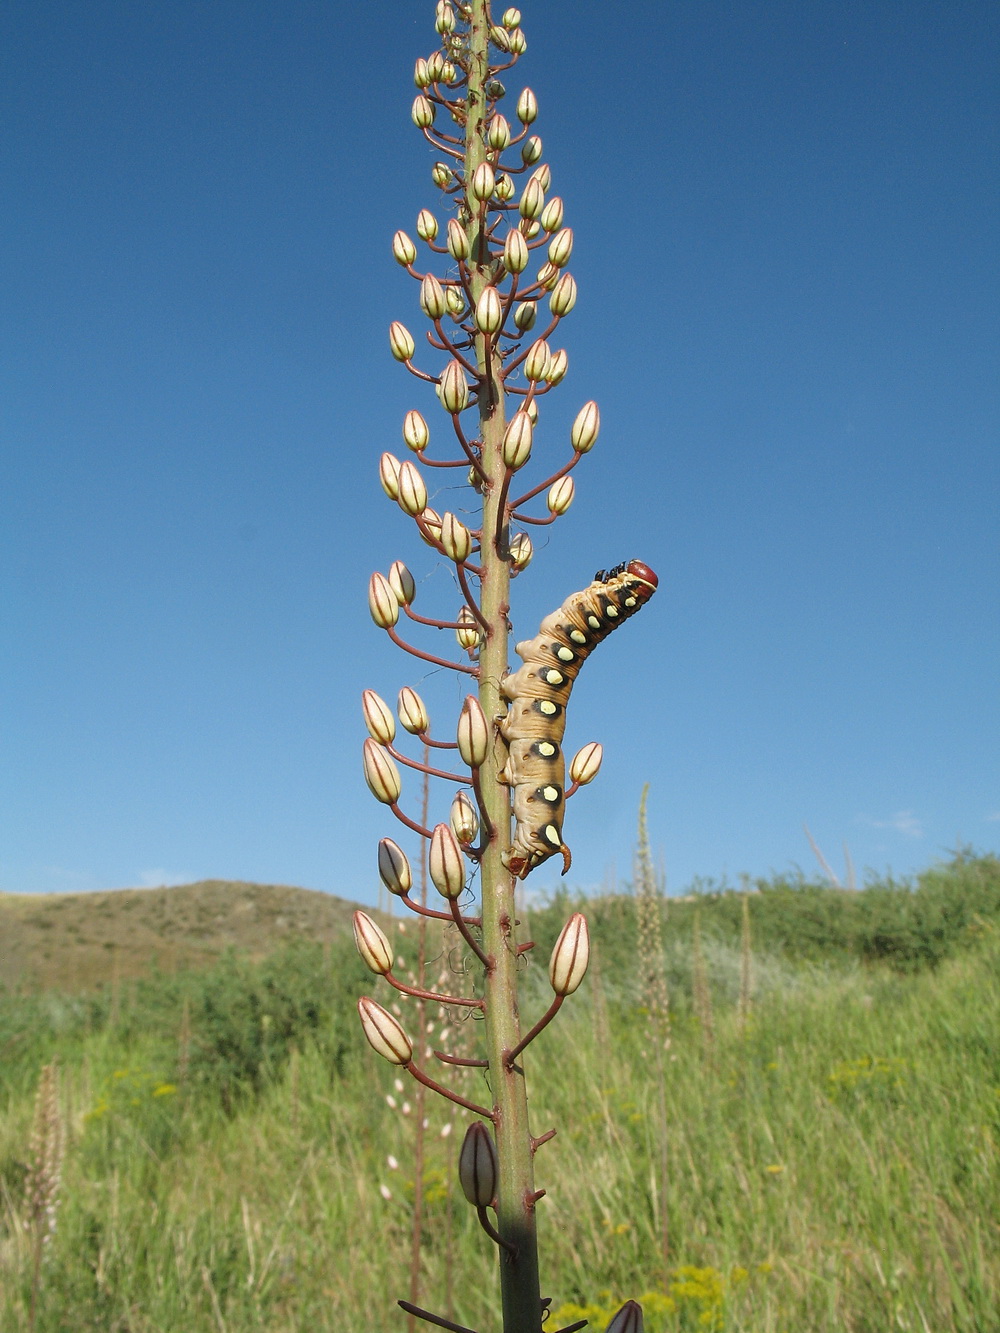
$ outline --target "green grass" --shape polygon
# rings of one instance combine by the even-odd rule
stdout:
[[[773,884],[753,897],[756,997],[748,1029],[737,1023],[739,896],[723,893],[669,906],[666,927],[673,1022],[661,1117],[655,1053],[629,970],[635,907],[625,896],[590,905],[598,967],[526,1055],[534,1132],[559,1128],[537,1157],[543,1290],[553,1298],[551,1329],[588,1314],[598,1331],[620,1301],[635,1295],[645,1302],[648,1333],[699,1329],[779,1333],[1000,1329],[1000,930],[1000,864],[969,856],[931,873],[905,903],[898,886],[881,886],[889,904],[803,885]],[[408,1293],[411,1116],[403,1116],[392,1070],[362,1045],[353,999],[382,990],[343,945],[326,948],[299,945],[256,964],[229,956],[202,972],[159,976],[75,998],[51,992],[0,1000],[0,1159],[4,1208],[0,1237],[0,1328],[26,1329],[32,1253],[21,1222],[33,1099],[41,1064],[58,1055],[68,1142],[56,1231],[43,1262],[38,1332],[186,1333],[403,1330],[395,1299]],[[431,1098],[423,1288],[425,1304],[477,1329],[496,1329],[495,1256],[454,1181],[453,1161],[467,1119]],[[690,1008],[690,921],[698,906],[714,1004],[714,1044],[707,1045]],[[569,904],[531,912],[538,958],[526,971],[525,1016],[545,1006],[547,946]],[[871,939],[885,939],[887,920],[908,945],[872,963]],[[477,1072],[467,1073],[462,1090],[489,1099]]]

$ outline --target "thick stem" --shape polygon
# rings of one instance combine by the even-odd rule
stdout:
[[[499,1166],[496,1202],[497,1232],[503,1246],[500,1273],[504,1333],[540,1333],[542,1310],[539,1286],[532,1151],[525,1084],[522,1070],[508,1067],[505,1056],[521,1040],[517,996],[517,950],[513,877],[503,863],[510,849],[510,789],[498,780],[507,753],[499,735],[478,775],[483,810],[492,832],[481,861],[483,951],[494,963],[485,978],[486,1038],[493,1083],[494,1119]],[[483,501],[481,610],[489,628],[480,652],[479,697],[487,719],[504,712],[499,686],[508,666],[509,565],[501,556],[507,545],[506,516],[500,503],[505,471],[501,448],[505,425],[502,365],[497,349],[482,335],[476,335],[475,346],[480,381],[479,410],[483,445],[482,466],[487,477]],[[468,183],[486,155],[484,136],[487,108],[489,0],[472,0],[465,179]],[[471,197],[469,283],[474,304],[492,278],[492,262],[485,230],[486,214]]]

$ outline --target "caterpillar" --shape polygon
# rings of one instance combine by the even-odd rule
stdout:
[[[508,711],[498,724],[510,752],[499,779],[513,788],[513,807],[516,824],[507,867],[519,879],[558,851],[562,853],[565,875],[571,864],[571,853],[563,841],[565,762],[560,744],[565,730],[565,710],[573,682],[589,653],[623,621],[640,609],[656,591],[657,575],[639,560],[632,560],[609,571],[598,571],[589,587],[569,596],[559,609],[543,618],[537,637],[514,646],[524,665],[501,681],[501,692],[509,702]]]

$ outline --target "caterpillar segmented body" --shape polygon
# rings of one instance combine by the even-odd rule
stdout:
[[[633,560],[606,573],[600,570],[588,587],[569,596],[559,609],[544,617],[537,636],[514,647],[524,664],[502,681],[501,690],[510,705],[498,728],[509,746],[509,757],[499,777],[514,788],[513,805],[516,824],[507,868],[520,879],[556,852],[562,852],[565,874],[571,863],[570,851],[563,841],[565,762],[561,746],[565,725],[565,711],[573,682],[589,653],[623,621],[640,609],[656,591],[657,575],[639,560]]]

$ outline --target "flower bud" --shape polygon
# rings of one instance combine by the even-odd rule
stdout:
[[[565,514],[572,503],[574,497],[575,489],[573,478],[565,475],[552,485],[548,492],[547,499],[547,505],[551,513],[558,515]]]
[[[457,75],[456,67],[450,60],[444,60],[442,65],[440,77],[438,81],[449,85],[455,82]]]
[[[543,191],[547,192],[551,184],[551,167],[547,164],[543,164],[534,171],[530,179],[537,180]]]
[[[450,185],[452,178],[452,172],[446,163],[436,162],[432,168],[432,181],[434,185],[440,189],[445,189]]]
[[[545,379],[546,371],[550,357],[550,350],[545,340],[539,338],[530,348],[524,364],[524,371],[527,378],[531,381],[540,381]]]
[[[522,218],[533,220],[538,218],[544,207],[544,190],[538,181],[533,178],[526,183],[519,205],[519,211]]]
[[[541,287],[548,291],[552,291],[559,280],[559,271],[551,262],[545,261],[539,270],[536,280]]]
[[[411,573],[402,561],[396,559],[390,568],[388,579],[389,586],[397,601],[401,605],[411,605],[415,598],[415,584]]]
[[[379,468],[380,480],[383,490],[389,498],[395,500],[398,495],[398,475],[400,463],[391,453],[385,452],[381,455]]]
[[[490,31],[490,41],[500,50],[508,54],[511,50],[510,41],[510,36],[504,28],[496,26],[491,26]]]
[[[438,222],[429,209],[422,209],[418,214],[416,222],[416,229],[421,239],[429,243],[437,237],[438,231]]]
[[[433,124],[435,116],[435,106],[424,94],[419,94],[413,101],[411,112],[411,117],[414,123],[418,128],[427,129]]]
[[[517,9],[512,7],[507,9],[504,13],[501,20],[503,27],[509,31],[520,26],[521,22],[521,12]]]
[[[533,545],[527,533],[518,533],[511,540],[509,545],[512,567],[519,572],[528,566],[533,556]]]
[[[568,370],[568,355],[565,349],[559,349],[551,356],[546,369],[545,379],[550,385],[554,386],[561,382]]]
[[[528,301],[518,304],[514,312],[514,325],[523,332],[529,331],[533,328],[536,318],[536,303]]]
[[[575,281],[569,272],[563,272],[551,294],[549,303],[552,314],[558,317],[562,317],[568,314],[575,305],[577,297],[577,289]]]
[[[435,83],[439,82],[442,78],[445,61],[443,53],[439,50],[432,53],[427,62],[427,69],[430,82]]]
[[[566,996],[573,993],[580,985],[586,972],[589,960],[589,936],[586,918],[580,913],[574,913],[563,928],[553,949],[549,966],[550,983],[556,995]]]
[[[476,838],[479,828],[479,817],[474,805],[470,798],[465,792],[460,790],[456,794],[453,800],[450,813],[450,822],[452,830],[459,844],[466,846],[471,845]]]
[[[601,767],[603,756],[603,746],[596,742],[591,742],[582,748],[572,759],[569,770],[571,781],[581,786],[588,784],[595,779]]]
[[[415,261],[417,252],[414,244],[405,231],[399,230],[394,235],[392,247],[393,254],[397,262],[404,267],[412,265]]]
[[[445,293],[441,283],[433,274],[428,274],[422,279],[419,299],[421,308],[428,319],[437,320],[442,317],[446,309]]]
[[[540,224],[545,231],[553,233],[559,230],[562,225],[564,210],[563,200],[559,196],[555,196],[546,202],[545,208],[539,218]]]
[[[453,320],[459,321],[465,312],[466,306],[464,293],[461,287],[454,285],[446,288],[446,303],[450,314]]]
[[[412,1045],[403,1028],[394,1017],[373,1000],[363,996],[357,1003],[365,1037],[376,1052],[391,1063],[399,1065],[408,1065],[412,1058]]]
[[[370,970],[380,975],[384,975],[391,971],[393,963],[393,950],[386,936],[374,921],[363,911],[355,911],[353,918],[353,928],[356,947],[363,961]]]
[[[516,191],[515,185],[511,177],[506,174],[501,174],[496,177],[495,191],[494,191],[496,198],[502,202],[507,202],[512,199]]]
[[[529,261],[529,253],[525,239],[519,230],[513,228],[507,235],[504,246],[503,258],[504,266],[508,272],[520,274],[526,268]]]
[[[525,125],[533,123],[538,114],[538,105],[535,96],[530,88],[524,88],[518,100],[516,112],[519,121]]]
[[[429,430],[426,422],[421,413],[414,409],[410,409],[405,415],[402,433],[404,441],[411,450],[420,454],[426,447],[429,441]]]
[[[496,1195],[498,1176],[498,1159],[492,1137],[484,1121],[474,1121],[469,1125],[465,1134],[459,1158],[459,1176],[461,1187],[468,1201],[477,1208],[490,1206]]]
[[[362,708],[365,724],[370,736],[380,745],[390,745],[396,735],[395,719],[387,704],[374,690],[366,689],[362,695]]]
[[[469,607],[464,604],[460,609],[456,618],[459,627],[455,632],[457,641],[462,648],[471,651],[479,647],[481,636],[479,625]]]
[[[543,148],[541,137],[535,136],[531,136],[524,141],[521,150],[521,154],[522,160],[525,165],[533,165],[541,159]]]
[[[471,183],[471,194],[476,200],[483,201],[487,200],[492,196],[495,186],[495,174],[492,166],[487,162],[481,162],[474,171]]]
[[[490,148],[497,151],[503,151],[509,146],[511,137],[509,123],[503,115],[497,112],[491,120],[487,134],[487,142]]]
[[[561,228],[553,237],[548,248],[548,262],[559,270],[564,267],[571,257],[573,246],[573,231],[569,228]]]
[[[426,88],[432,80],[429,73],[428,62],[423,58],[418,58],[415,63],[414,76],[414,83],[420,89]]]
[[[459,752],[464,762],[471,768],[479,767],[485,762],[489,748],[490,730],[484,712],[477,696],[469,694],[465,699],[460,715],[457,731],[457,739]]]
[[[405,897],[412,886],[412,872],[407,858],[401,849],[392,839],[384,838],[379,841],[378,852],[378,869],[381,880],[388,890],[396,896]]]
[[[462,367],[457,361],[451,359],[446,366],[440,378],[440,391],[441,401],[446,411],[456,415],[467,407],[469,394],[468,385]]]
[[[380,802],[391,805],[398,801],[401,790],[401,779],[395,763],[382,747],[369,737],[364,743],[363,756],[364,777],[372,793]]]
[[[498,80],[494,78],[489,78],[486,83],[484,90],[488,100],[495,102],[503,98],[506,94],[505,86]]]
[[[421,698],[411,687],[406,686],[400,690],[397,705],[397,710],[400,721],[405,730],[411,734],[419,736],[429,730],[430,722],[426,707]]]
[[[413,358],[415,346],[412,336],[403,324],[398,321],[393,321],[390,326],[389,336],[392,354],[397,361],[407,362]]]
[[[477,302],[475,310],[475,322],[480,331],[487,334],[494,335],[499,331],[502,325],[504,316],[503,308],[500,296],[496,288],[492,285],[484,288]]]
[[[529,417],[533,426],[537,426],[538,420],[538,407],[536,399],[530,399],[522,409]]]
[[[533,435],[533,427],[530,419],[524,411],[517,411],[507,425],[502,446],[502,454],[505,465],[513,471],[519,469],[527,462],[531,452]]]
[[[470,530],[452,512],[446,512],[442,518],[441,529],[441,545],[445,555],[450,559],[458,563],[465,561],[471,552],[472,542]]]
[[[438,0],[436,7],[435,28],[439,35],[445,35],[452,32],[455,27],[455,14],[449,0]]]
[[[428,860],[428,869],[432,881],[442,896],[452,900],[458,898],[464,890],[466,873],[464,856],[454,834],[448,825],[441,823],[435,826],[432,832]]]
[[[369,609],[373,620],[380,628],[389,628],[397,623],[399,616],[399,605],[389,581],[377,570],[370,578],[368,595]]]
[[[513,55],[518,56],[522,55],[526,52],[527,44],[526,38],[521,28],[513,29],[509,34],[508,43],[508,48]]]
[[[456,218],[450,218],[447,225],[447,247],[450,254],[456,261],[463,261],[468,259],[470,252],[469,241],[465,230]]]
[[[416,465],[409,460],[405,460],[400,464],[398,476],[398,502],[403,511],[412,516],[420,514],[427,506],[427,492],[425,483]]]
[[[607,1326],[605,1333],[643,1333],[644,1328],[642,1306],[634,1300],[629,1300],[617,1312]]]
[[[528,241],[535,239],[541,230],[540,223],[534,219],[522,219],[519,225],[519,229]]]
[[[421,526],[420,535],[424,543],[436,548],[440,542],[441,532],[441,520],[436,511],[428,507],[418,515]]]
[[[589,400],[580,410],[575,419],[571,429],[571,443],[574,450],[579,453],[586,453],[592,448],[597,439],[600,427],[600,415],[597,403]]]

